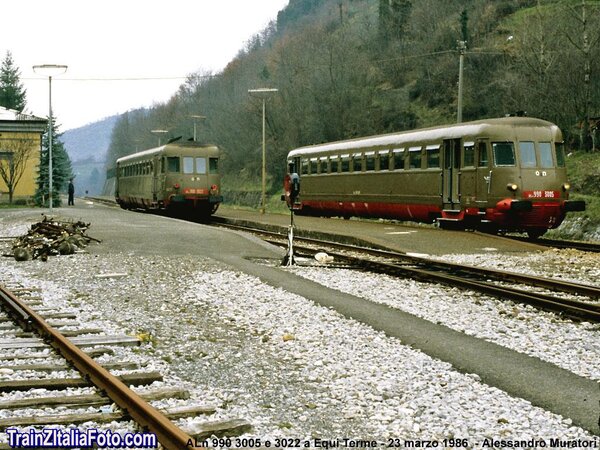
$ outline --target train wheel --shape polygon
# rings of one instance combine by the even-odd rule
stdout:
[[[529,238],[532,239],[537,239],[543,235],[547,230],[544,228],[534,228],[532,229],[528,229],[526,232]]]

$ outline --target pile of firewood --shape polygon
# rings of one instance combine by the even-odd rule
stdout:
[[[22,261],[40,258],[42,261],[46,261],[49,255],[65,255],[72,254],[88,245],[90,241],[101,242],[98,240],[90,237],[85,234],[90,224],[79,221],[75,222],[65,222],[44,216],[44,219],[40,222],[33,224],[26,235],[16,238],[13,244],[12,249],[14,258],[18,261]]]

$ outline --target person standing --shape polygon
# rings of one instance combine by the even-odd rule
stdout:
[[[68,205],[74,205],[74,193],[75,189],[74,188],[73,179],[71,178],[69,182],[68,189]]]

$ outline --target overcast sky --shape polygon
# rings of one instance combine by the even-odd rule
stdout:
[[[32,65],[59,64],[68,66],[67,73],[52,78],[52,98],[53,112],[61,127],[61,132],[84,125],[114,114],[168,100],[188,74],[202,70],[221,71],[252,36],[266,27],[287,4],[288,0],[20,0],[2,2],[2,24],[0,28],[0,59],[4,60],[7,51],[11,52],[27,92],[27,112],[42,117],[48,116],[48,77],[34,73]]]

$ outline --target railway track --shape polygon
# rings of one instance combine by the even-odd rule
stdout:
[[[315,254],[319,251],[325,251],[336,259],[356,268],[395,276],[408,277],[422,281],[439,283],[483,293],[502,299],[508,299],[528,304],[579,320],[600,322],[600,303],[594,300],[600,298],[600,287],[546,278],[542,278],[523,274],[449,263],[392,251],[369,248],[295,236],[294,250]],[[287,236],[278,232],[272,232],[249,227],[221,224],[226,227],[254,233],[273,244],[287,247]],[[562,297],[543,292],[531,291],[530,287],[541,288],[546,291],[560,292],[586,298],[586,300]],[[517,284],[526,288],[518,288],[512,285]]]
[[[248,430],[249,423],[243,420],[203,422],[193,431],[180,429],[173,420],[213,414],[217,407],[198,404],[187,404],[173,408],[156,408],[148,402],[172,399],[189,399],[190,395],[186,390],[175,387],[152,388],[148,385],[164,379],[159,372],[140,370],[139,364],[129,361],[119,361],[101,365],[93,358],[114,353],[114,347],[139,345],[141,340],[128,336],[109,336],[102,334],[103,329],[77,328],[74,314],[55,311],[45,307],[40,297],[32,294],[32,290],[17,286],[0,285],[0,408],[4,413],[0,415],[0,432],[5,433],[12,427],[23,430],[33,427],[66,427],[91,422],[99,424],[123,420],[125,435],[132,427],[125,422],[133,420],[143,432],[134,436],[138,439],[152,438],[151,432],[164,449],[193,448],[197,443],[213,435],[233,435]],[[73,395],[72,389],[85,391],[79,395]],[[24,395],[10,396],[21,391]],[[132,386],[146,386],[134,390]],[[0,443],[0,448],[11,448]],[[36,409],[36,414],[30,413],[31,409]],[[120,375],[112,374],[116,369]],[[43,415],[37,414],[42,409]]]
[[[564,249],[573,249],[588,252],[600,253],[600,243],[588,242],[583,241],[561,240],[556,239],[540,238],[533,240],[520,236],[511,236],[508,238],[523,242],[529,242],[548,247]]]

